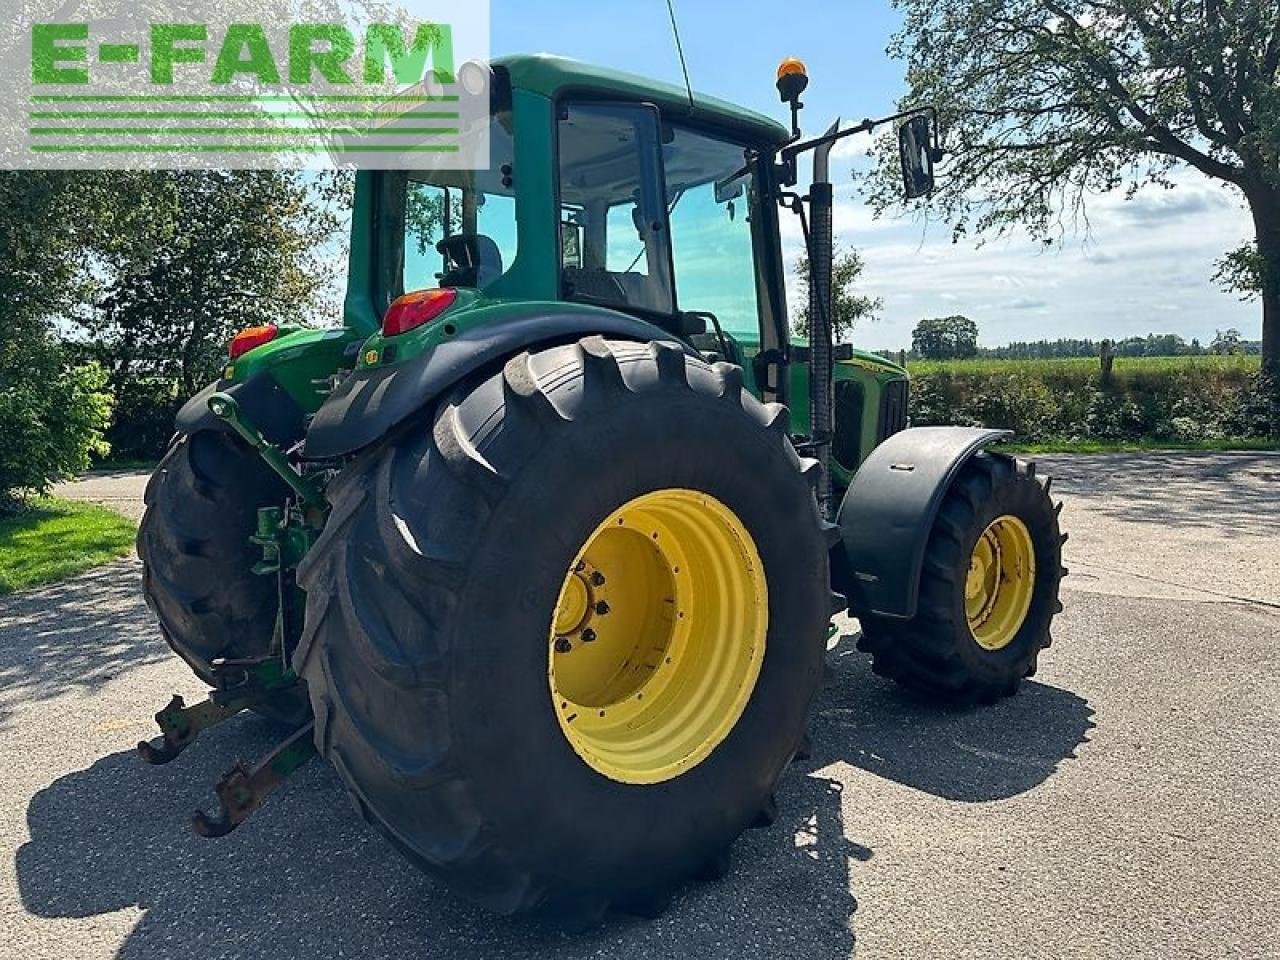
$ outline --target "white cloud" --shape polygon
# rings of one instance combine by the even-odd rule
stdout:
[[[964,313],[978,322],[983,344],[1066,336],[1102,338],[1161,332],[1211,340],[1216,328],[1237,327],[1249,339],[1260,336],[1260,308],[1221,291],[1212,281],[1215,260],[1251,236],[1251,221],[1235,195],[1214,183],[1189,173],[1178,177],[1174,189],[1146,188],[1128,201],[1119,193],[1094,198],[1088,205],[1088,234],[1047,247],[1020,234],[976,248],[971,242],[952,245],[946,225],[935,224],[925,229],[907,219],[874,221],[851,185],[838,188],[836,219],[838,241],[858,247],[867,263],[863,291],[884,298],[882,319],[855,332],[855,343],[870,348],[897,348],[909,344],[911,328],[924,316]],[[792,265],[802,249],[799,225],[784,212],[784,252]]]

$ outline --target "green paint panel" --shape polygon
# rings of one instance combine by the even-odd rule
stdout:
[[[319,408],[328,392],[327,380],[345,365],[351,366],[345,355],[350,345],[365,339],[365,335],[349,328],[308,329],[282,328],[282,332],[275,340],[249,351],[227,365],[221,383],[224,388],[266,370],[305,412],[313,412]]]

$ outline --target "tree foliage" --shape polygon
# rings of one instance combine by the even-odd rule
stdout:
[[[832,342],[841,342],[849,337],[860,320],[873,318],[883,306],[881,298],[858,293],[857,285],[866,266],[860,253],[853,249],[842,250],[837,247],[833,253],[832,276]],[[810,263],[807,256],[802,256],[797,264],[796,271],[802,291],[794,327],[797,336],[807,337],[809,322]]]
[[[106,453],[103,434],[111,413],[111,396],[105,391],[106,373],[95,364],[75,366],[68,364],[61,346],[46,333],[38,332],[0,347],[0,438],[0,514],[11,511],[27,492],[45,492],[50,484],[88,468],[90,455]]]
[[[330,321],[324,301],[330,279],[346,267],[325,242],[334,238],[350,179],[288,172],[28,171],[0,173],[0,302],[5,303],[5,322],[0,328],[0,354],[38,353],[53,396],[57,376],[79,376],[80,368],[100,368],[117,403],[108,436],[119,452],[137,456],[157,455],[170,434],[176,404],[215,376],[224,357],[227,341],[236,329],[253,323]],[[53,409],[31,404],[32,415],[45,416]],[[99,442],[87,434],[85,452]],[[64,398],[87,395],[72,389]],[[78,453],[66,462],[83,462]]]
[[[1091,193],[1150,183],[1169,185],[1171,168],[1184,164],[1240,190],[1254,215],[1264,314],[1264,354],[1274,363],[1280,350],[1280,116],[1280,4],[1275,0],[896,0],[905,13],[905,24],[890,50],[907,60],[911,103],[929,102],[938,105],[950,156],[934,199],[934,210],[951,221],[955,236],[1022,225],[1047,242],[1065,228],[1086,226],[1085,199]],[[899,182],[895,157],[885,150],[873,191],[879,205],[888,206]]]
[[[915,356],[931,360],[964,359],[976,356],[978,352],[978,327],[974,321],[962,315],[953,315],[947,317],[922,319],[916,326],[912,335],[912,349]]]
[[[1210,352],[1216,355],[1239,355],[1245,353],[1239,330],[1232,328],[1224,330],[1217,330],[1215,337],[1210,346]]]
[[[269,322],[304,323],[316,320],[316,298],[329,278],[346,264],[325,262],[323,245],[338,223],[329,206],[314,199],[311,186],[301,173],[279,171],[155,172],[149,185],[154,208],[165,213],[104,263],[106,277],[77,325],[88,340],[90,353],[107,367],[116,386],[138,379],[158,378],[172,383],[183,396],[192,394],[219,372],[230,336],[245,326]]]

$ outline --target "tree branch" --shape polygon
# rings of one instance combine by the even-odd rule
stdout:
[[[1077,43],[1077,50],[1092,66],[1121,107],[1159,144],[1159,150],[1184,161],[1212,177],[1238,184],[1243,171],[1239,168],[1212,158],[1177,136],[1143,107],[1125,85],[1112,65],[1093,51],[1087,43]],[[1071,13],[1055,0],[1043,0],[1044,6],[1065,22],[1075,37],[1087,37],[1088,32]],[[1205,0],[1211,4],[1215,0]]]

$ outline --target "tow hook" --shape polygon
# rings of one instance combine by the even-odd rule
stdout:
[[[221,808],[216,818],[211,818],[198,809],[193,816],[192,825],[195,832],[202,837],[213,838],[227,835],[254,813],[271,793],[282,784],[287,777],[317,754],[313,738],[314,724],[314,720],[300,728],[249,768],[241,761],[221,778],[215,788]]]
[[[295,674],[283,667],[277,655],[263,658],[241,659],[215,659],[212,663],[215,687],[207,699],[188,707],[181,696],[175,694],[167,705],[154,716],[161,733],[159,742],[140,741],[137,746],[138,752],[147,763],[158,765],[169,763],[179,755],[204,731],[269,698],[272,694],[297,682]]]
[[[196,739],[200,732],[241,712],[242,707],[238,705],[217,703],[208,698],[190,707],[186,706],[183,697],[175,694],[167,706],[154,715],[161,732],[160,742],[139,741],[137,748],[143,759],[149,764],[160,765],[171,762]]]

